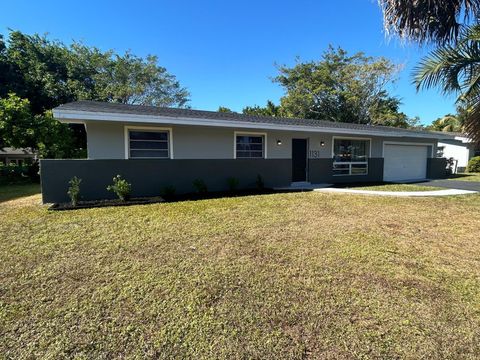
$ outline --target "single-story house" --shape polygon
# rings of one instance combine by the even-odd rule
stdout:
[[[13,164],[18,165],[22,165],[26,163],[30,163],[36,160],[36,155],[31,149],[27,148],[19,148],[19,149],[11,147],[0,148],[0,163],[6,165]]]
[[[227,178],[233,177],[239,181],[239,187],[254,187],[259,175],[267,187],[284,187],[292,184],[305,184],[420,180],[445,176],[445,159],[437,158],[437,143],[444,135],[431,132],[386,127],[303,119],[255,116],[241,114],[84,101],[79,101],[59,106],[53,110],[54,117],[63,123],[80,123],[85,125],[87,134],[88,160],[40,160],[43,202],[68,202],[67,192],[68,182],[74,175],[82,179],[81,192],[85,199],[97,199],[114,197],[105,188],[118,173],[132,184],[133,196],[153,196],[161,193],[162,188],[173,186],[178,194],[195,191],[192,183],[197,179],[202,179],[211,191],[227,190]]]
[[[452,133],[450,138],[446,138],[439,141],[438,146],[438,156],[447,158],[448,159],[453,158],[456,163],[455,169],[453,169],[455,173],[460,172],[464,172],[467,166],[470,159],[475,156],[480,156],[480,148],[476,147],[473,141],[463,134],[459,133]]]

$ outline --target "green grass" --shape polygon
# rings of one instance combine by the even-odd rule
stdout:
[[[449,180],[453,180],[466,181],[480,182],[480,173],[463,173],[459,174],[456,174],[450,177]]]
[[[397,192],[410,191],[427,191],[440,190],[444,190],[444,188],[437,187],[431,186],[423,186],[412,184],[381,184],[383,185],[361,186],[350,187],[351,189],[360,190],[384,191],[393,191]]]
[[[0,203],[0,355],[5,358],[234,358],[291,359],[314,358],[334,359],[343,358],[478,358],[480,354],[480,244],[477,237],[480,224],[480,195],[439,198],[397,198],[350,196],[305,192],[157,204],[152,205],[53,212],[38,204],[40,195]]]
[[[8,185],[0,185],[0,202],[8,201],[16,198],[28,196],[38,194],[40,193],[40,185],[33,183],[26,183],[28,184]]]

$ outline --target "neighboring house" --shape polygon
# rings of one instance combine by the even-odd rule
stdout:
[[[451,134],[450,139],[442,139],[438,144],[438,157],[444,157],[448,159],[453,158],[456,162],[456,166],[453,172],[464,172],[470,159],[475,156],[480,156],[480,149],[475,147],[473,141],[469,139],[466,135],[457,133]]]
[[[10,147],[0,148],[0,163],[3,163],[5,165],[13,164],[20,165],[34,161],[36,158],[35,154],[29,149],[18,149]]]
[[[96,199],[113,197],[105,190],[114,175],[119,174],[132,183],[134,197],[158,195],[165,186],[175,186],[177,193],[193,192],[192,181],[202,179],[211,191],[227,189],[227,177],[238,178],[241,187],[254,187],[259,175],[267,187],[283,187],[291,184],[402,181],[441,177],[445,175],[445,159],[437,158],[437,141],[446,137],[437,133],[386,127],[313,120],[254,116],[241,114],[118,104],[86,101],[79,101],[59,106],[53,110],[55,118],[65,123],[83,123],[87,129],[88,160],[41,160],[42,193],[44,202],[66,202],[68,182],[74,175],[82,179],[81,192],[85,199]]]

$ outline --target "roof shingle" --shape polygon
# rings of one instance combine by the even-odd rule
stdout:
[[[350,123],[344,123],[321,120],[294,118],[272,117],[241,114],[178,108],[160,107],[91,101],[77,101],[58,106],[56,109],[61,110],[112,113],[159,116],[177,118],[224,120],[247,122],[258,124],[275,124],[282,125],[303,126],[319,128],[333,128],[366,131],[393,132],[407,136],[414,134],[434,135],[436,133],[422,130],[406,129],[374,125],[369,125]],[[444,137],[450,137],[447,133]]]

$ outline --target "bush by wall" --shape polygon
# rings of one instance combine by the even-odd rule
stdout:
[[[480,172],[480,156],[476,156],[476,157],[471,158],[467,166],[467,172]]]
[[[39,170],[38,163],[26,164],[22,165],[10,164],[7,165],[0,163],[0,184],[8,184],[28,182],[39,182],[39,176],[38,172]]]
[[[130,199],[132,187],[130,183],[129,183],[119,175],[118,175],[113,178],[113,184],[108,186],[107,185],[107,190],[115,193],[121,201],[126,201]]]

